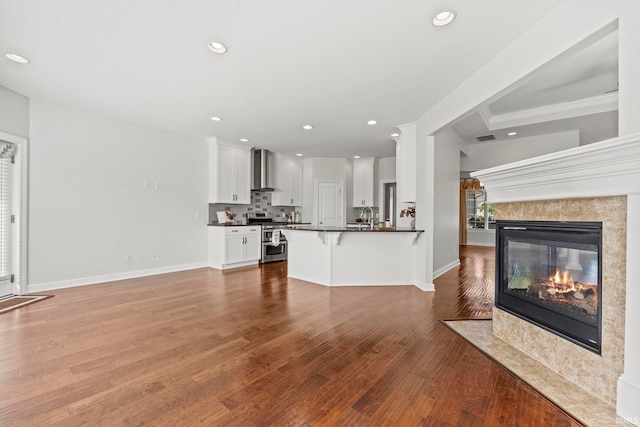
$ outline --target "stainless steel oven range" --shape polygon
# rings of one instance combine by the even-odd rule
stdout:
[[[262,224],[262,263],[286,260],[288,255],[288,243],[286,238],[278,226]]]
[[[273,222],[273,218],[269,217],[262,213],[255,213],[255,214],[248,216],[248,224],[254,225],[258,224],[262,226],[262,263],[286,260],[288,255],[288,243],[286,237],[280,233],[280,229],[279,225]],[[278,238],[274,238],[274,232],[277,230]]]

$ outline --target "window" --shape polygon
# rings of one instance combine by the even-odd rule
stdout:
[[[476,229],[495,229],[494,209],[494,205],[486,202],[486,191],[482,189],[466,190],[466,220],[467,228]]]

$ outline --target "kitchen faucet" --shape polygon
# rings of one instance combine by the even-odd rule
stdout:
[[[365,206],[362,210],[360,216],[360,218],[365,218],[371,229],[374,229],[373,215],[373,211],[371,207],[367,206]],[[368,210],[370,215],[368,218],[365,214],[366,210]]]

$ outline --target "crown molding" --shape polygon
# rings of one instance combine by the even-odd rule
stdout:
[[[548,105],[524,110],[501,114],[492,115],[488,109],[481,109],[480,114],[488,129],[494,131],[509,128],[566,119],[607,112],[618,110],[618,93],[616,92],[561,103]]]
[[[538,200],[543,200],[635,194],[640,194],[640,133],[637,133],[524,160],[474,172],[469,175],[480,180],[487,191],[488,200],[493,203]]]

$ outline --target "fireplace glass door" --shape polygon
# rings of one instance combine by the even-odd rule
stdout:
[[[549,222],[525,222],[499,221],[497,228],[497,272],[496,305],[501,308],[596,352],[600,351],[601,297],[601,223]]]

